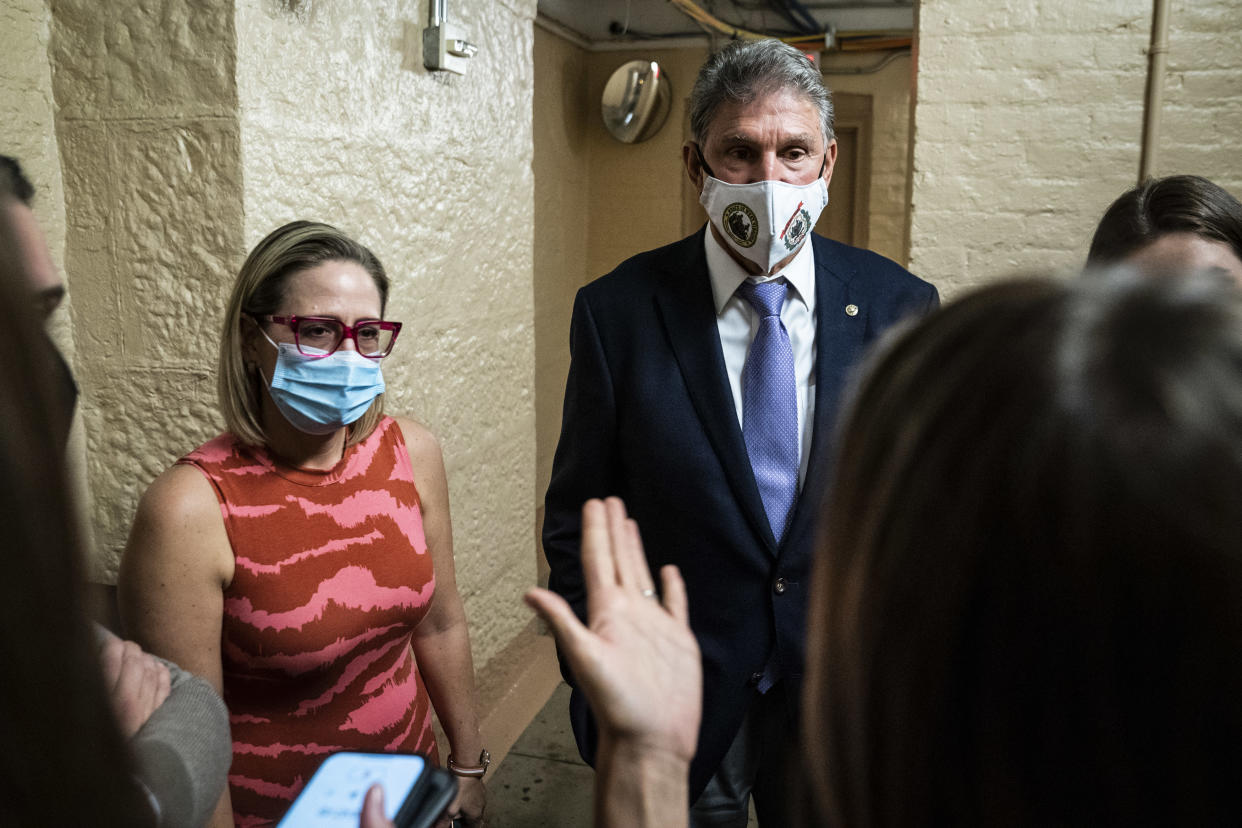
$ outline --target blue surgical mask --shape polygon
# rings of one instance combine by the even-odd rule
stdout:
[[[315,435],[327,434],[354,422],[366,412],[376,397],[386,391],[379,360],[367,358],[352,350],[338,350],[326,356],[316,358],[301,354],[294,343],[274,343],[264,332],[264,337],[278,349],[277,363],[269,386],[271,397],[284,417],[298,430]]]

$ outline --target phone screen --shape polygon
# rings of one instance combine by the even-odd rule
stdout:
[[[365,794],[373,784],[380,783],[384,791],[384,807],[386,818],[393,819],[411,791],[417,787],[426,767],[425,758],[416,755],[355,753],[343,752],[332,755],[320,766],[279,824],[277,828],[302,828],[307,825],[316,828],[357,828]]]

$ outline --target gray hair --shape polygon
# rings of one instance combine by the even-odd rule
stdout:
[[[778,40],[732,41],[709,59],[700,70],[690,96],[690,124],[695,141],[702,145],[707,130],[721,104],[731,101],[745,103],[778,90],[791,89],[802,93],[819,111],[825,145],[835,139],[833,127],[834,114],[831,96],[817,68],[797,49]]]

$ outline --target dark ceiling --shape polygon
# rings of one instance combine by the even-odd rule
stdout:
[[[866,0],[851,2],[831,2],[827,0],[692,0],[699,8],[730,24],[761,32],[784,35],[809,31],[808,17],[821,28],[831,26],[840,31],[873,30],[910,31],[913,27],[913,0]],[[541,16],[565,27],[594,44],[654,38],[701,36],[705,32],[698,23],[667,0],[539,0],[538,9]]]

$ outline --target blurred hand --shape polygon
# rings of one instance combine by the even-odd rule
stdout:
[[[365,796],[360,817],[360,828],[395,828],[395,824],[384,816],[384,798],[382,786],[377,783],[369,788]]]
[[[481,828],[484,824],[483,818],[486,802],[486,789],[481,779],[466,777],[458,777],[458,794],[446,809],[444,818],[436,823],[436,828],[449,828],[454,820],[459,820],[465,828]]]
[[[689,626],[685,585],[675,565],[662,568],[663,602],[657,599],[636,523],[627,517],[623,501],[611,497],[605,502],[590,500],[583,507],[581,555],[587,596],[588,627],[581,623],[563,598],[545,589],[533,589],[526,594],[526,602],[548,623],[594,711],[602,736],[634,743],[646,749],[665,751],[689,763],[695,752],[701,713],[701,668],[699,648]]]
[[[105,683],[113,709],[123,734],[127,739],[133,736],[168,697],[171,678],[168,668],[156,658],[146,653],[135,643],[109,635],[101,646],[100,655]]]

